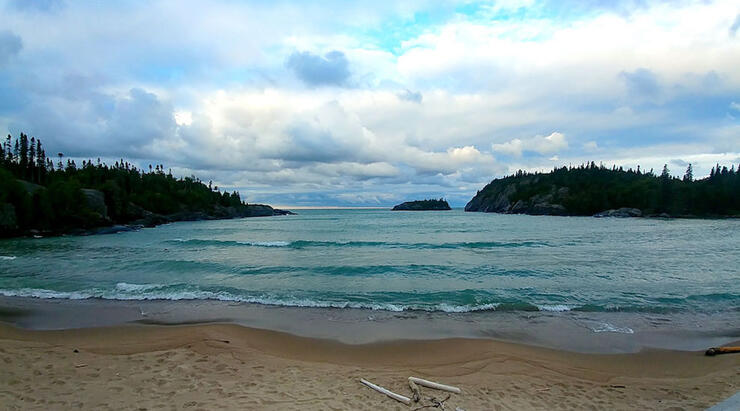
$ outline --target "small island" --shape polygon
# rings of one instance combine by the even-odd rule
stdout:
[[[420,200],[405,202],[397,205],[392,208],[392,211],[434,211],[451,210],[451,208],[445,199],[440,198],[439,200],[433,199]]]

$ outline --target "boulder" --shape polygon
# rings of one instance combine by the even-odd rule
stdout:
[[[286,215],[295,215],[297,214],[293,212],[288,210],[278,209],[273,209],[274,216],[275,215],[279,215],[277,216]]]
[[[87,204],[87,208],[93,212],[98,214],[104,219],[108,219],[107,208],[105,202],[105,198],[104,193],[98,190],[90,189],[80,189],[85,197]]]
[[[557,204],[553,204],[546,202],[542,202],[533,205],[529,210],[528,214],[537,215],[553,215],[560,216],[568,214],[567,210],[563,205]]]
[[[253,217],[274,216],[274,210],[271,206],[267,205],[259,204],[248,204],[245,213],[241,216],[246,217]]]
[[[24,180],[20,179],[16,179],[17,182],[26,190],[28,194],[32,195],[41,190],[45,190],[47,189],[43,186]]]

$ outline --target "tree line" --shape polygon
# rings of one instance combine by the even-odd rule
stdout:
[[[71,228],[87,228],[133,221],[150,212],[165,215],[184,212],[199,212],[212,213],[219,207],[246,208],[247,204],[242,201],[239,192],[222,192],[210,182],[206,184],[194,176],[182,178],[176,178],[160,164],[142,170],[122,159],[111,166],[101,161],[83,160],[79,167],[72,158],[65,161],[63,153],[58,153],[56,163],[47,155],[40,140],[22,133],[15,140],[10,134],[0,146],[0,235],[14,235],[31,230],[60,232]],[[95,197],[101,192],[107,215],[102,215],[100,208],[93,205]],[[98,193],[86,192],[82,189],[96,189]]]
[[[645,214],[659,214],[664,213],[674,216],[717,216],[740,215],[740,167],[714,165],[708,178],[694,179],[693,165],[689,164],[681,178],[672,176],[666,163],[658,175],[651,169],[646,172],[639,167],[626,169],[614,165],[610,168],[592,161],[581,165],[556,168],[547,173],[530,173],[520,170],[509,176],[495,180],[479,193],[492,189],[494,185],[508,184],[528,180],[526,184],[517,184],[517,191],[511,199],[512,203],[554,193],[553,188],[567,188],[566,192],[559,193],[555,190],[553,202],[561,203],[572,215],[591,215],[609,209],[627,207],[640,209]]]

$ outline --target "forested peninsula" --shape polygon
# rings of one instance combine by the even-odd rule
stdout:
[[[22,134],[15,140],[9,134],[0,147],[0,237],[28,235],[89,234],[123,231],[177,221],[281,215],[289,212],[258,204],[248,204],[242,201],[239,193],[221,191],[210,183],[206,184],[195,177],[176,178],[161,165],[149,166],[148,170],[142,170],[122,159],[111,166],[98,161],[84,160],[79,167],[74,160],[64,160],[63,154],[58,152],[56,163],[46,153],[40,140]]]
[[[493,212],[515,214],[614,217],[658,216],[663,217],[740,217],[740,171],[733,165],[729,168],[718,164],[712,168],[710,176],[694,180],[692,164],[688,165],[683,178],[672,177],[666,164],[659,176],[652,171],[644,172],[638,168],[625,170],[620,167],[608,168],[591,162],[575,167],[556,168],[549,173],[528,173],[520,170],[516,174],[494,180],[479,191],[465,207],[465,211]]]

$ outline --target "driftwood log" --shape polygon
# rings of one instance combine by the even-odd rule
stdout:
[[[708,349],[705,353],[708,356],[713,356],[721,354],[736,353],[740,353],[740,347],[713,347]]]
[[[372,383],[364,379],[360,379],[361,383],[395,400],[403,403],[410,406],[411,401],[408,397],[398,394],[379,386]]]
[[[408,381],[409,386],[412,391],[413,395],[413,398],[412,398],[415,403],[418,403],[421,399],[421,394],[420,390],[418,386],[415,382],[410,379]]]
[[[430,388],[446,391],[458,394],[462,393],[461,392],[460,388],[455,387],[437,383],[419,378],[415,377],[409,377],[408,379],[409,383],[413,383]]]

